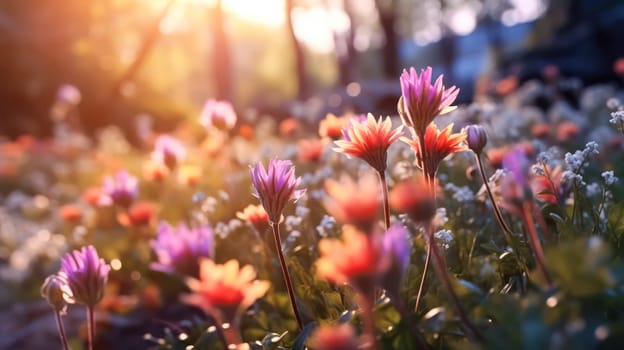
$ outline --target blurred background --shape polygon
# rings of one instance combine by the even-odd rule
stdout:
[[[3,0],[0,5],[0,134],[13,137],[25,133],[41,136],[50,135],[53,116],[52,105],[61,86],[69,84],[78,88],[82,98],[78,111],[82,127],[88,134],[105,125],[116,124],[128,131],[140,116],[152,116],[157,130],[171,128],[180,121],[197,118],[204,102],[209,98],[230,100],[243,116],[267,114],[280,118],[294,115],[320,119],[329,111],[340,113],[346,111],[394,114],[399,90],[398,77],[403,67],[434,67],[434,74],[445,73],[445,83],[461,87],[460,102],[467,102],[509,76],[519,82],[552,74],[577,77],[585,84],[616,81],[618,69],[624,70],[624,4],[621,0],[87,0]]]

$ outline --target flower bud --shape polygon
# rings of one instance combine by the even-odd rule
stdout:
[[[477,154],[480,154],[487,142],[487,135],[484,128],[479,125],[470,125],[466,128],[466,132],[467,136],[466,138],[468,146],[471,150]]]
[[[51,306],[58,312],[64,312],[67,303],[64,296],[68,291],[67,283],[61,276],[57,275],[49,275],[46,279],[42,285],[41,290],[41,296],[46,299]]]

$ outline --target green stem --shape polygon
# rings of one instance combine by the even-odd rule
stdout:
[[[279,224],[271,222],[271,225],[273,229],[273,233],[278,255],[279,258],[283,276],[288,292],[291,305],[298,325],[299,331],[303,330],[303,325],[296,303],[295,297],[294,290],[291,278],[287,267],[285,258],[283,254],[280,237],[279,230]]]

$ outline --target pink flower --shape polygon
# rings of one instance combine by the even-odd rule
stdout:
[[[408,73],[405,69],[400,78],[402,95],[398,103],[398,110],[404,124],[413,128],[419,137],[423,136],[426,128],[433,120],[436,116],[444,114],[454,110],[457,106],[451,106],[459,93],[459,89],[454,86],[448,89],[444,88],[442,74],[438,77],[433,85],[431,85],[432,73],[431,66],[421,71],[420,77],[412,66]]]
[[[300,178],[296,178],[294,173],[295,168],[290,161],[274,158],[268,163],[268,172],[260,162],[250,169],[251,178],[256,194],[268,215],[272,224],[279,223],[282,212],[289,200],[298,200],[305,192],[305,190],[295,190],[300,182]]]
[[[362,159],[379,172],[384,172],[387,166],[387,151],[390,145],[399,139],[402,130],[402,126],[396,129],[392,130],[392,122],[388,116],[384,121],[381,117],[376,121],[373,115],[369,113],[365,121],[357,121],[353,119],[347,129],[343,131],[346,140],[339,140],[334,142],[337,146],[334,151]]]
[[[189,276],[198,276],[199,268],[198,259],[203,257],[208,258],[212,256],[213,246],[213,234],[211,228],[206,226],[200,227],[190,228],[183,224],[173,227],[166,222],[162,222],[159,226],[156,239],[151,241],[150,243],[159,261],[151,265],[152,269],[170,273],[177,273]]]
[[[104,178],[102,192],[108,196],[114,203],[125,207],[129,207],[138,195],[138,180],[126,171],[122,170],[117,173],[114,177],[108,176]]]
[[[314,332],[307,341],[307,345],[314,350],[355,350],[359,349],[359,342],[353,326],[348,323],[332,326],[326,325],[322,325],[317,329]]]
[[[205,104],[200,116],[200,123],[206,128],[211,128],[213,127],[217,129],[226,131],[232,129],[236,123],[237,117],[232,105],[226,101],[218,101],[210,98]]]

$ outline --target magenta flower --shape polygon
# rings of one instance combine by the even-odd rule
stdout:
[[[165,164],[168,168],[173,169],[181,161],[186,157],[186,149],[180,140],[168,135],[161,135],[156,139],[154,150],[152,154],[152,158],[156,161],[160,163]]]
[[[274,158],[268,163],[268,172],[260,162],[255,165],[255,167],[250,167],[251,179],[256,192],[256,196],[260,199],[262,205],[269,216],[269,220],[273,224],[279,223],[282,212],[288,201],[292,199],[296,201],[305,193],[305,190],[295,190],[300,182],[300,178],[296,178],[294,173],[295,169],[290,160],[281,160]]]
[[[208,258],[212,257],[213,245],[214,240],[212,230],[206,226],[190,228],[183,224],[173,227],[166,222],[162,222],[158,229],[157,238],[150,242],[150,243],[159,261],[151,264],[152,269],[170,273],[177,273],[188,276],[198,277],[199,269],[199,258],[204,257]]]
[[[231,104],[226,101],[218,101],[210,98],[205,104],[200,116],[200,122],[205,128],[209,128],[213,127],[222,130],[229,130],[233,128],[237,120],[236,114]]]
[[[63,84],[58,88],[57,93],[57,100],[72,105],[78,105],[82,99],[80,91],[74,86],[70,84]]]
[[[420,77],[417,73],[415,69],[411,66],[409,73],[404,69],[400,79],[402,95],[398,103],[398,110],[404,124],[414,129],[419,137],[423,137],[427,126],[431,123],[436,116],[447,113],[455,109],[457,106],[451,106],[459,93],[459,89],[454,86],[446,90],[443,84],[443,76],[441,75],[436,79],[435,83],[431,86],[432,72],[431,66],[421,71]]]
[[[108,176],[104,178],[102,190],[114,203],[125,207],[129,207],[137,196],[138,194],[138,182],[137,178],[133,176],[126,171],[120,171],[113,177]]]
[[[99,258],[98,254],[94,247],[90,245],[82,248],[80,251],[75,250],[71,253],[65,254],[61,261],[61,267],[60,274],[66,280],[72,295],[68,296],[71,301],[92,308],[102,299],[110,268],[103,259]]]

